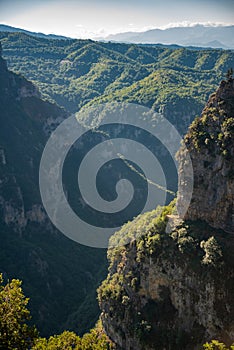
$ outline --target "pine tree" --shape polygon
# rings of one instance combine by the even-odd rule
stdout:
[[[2,274],[0,274],[0,349],[9,350],[17,349],[18,350],[29,349],[33,345],[34,341],[38,335],[36,328],[29,326],[27,322],[30,320],[30,313],[27,307],[29,299],[24,296],[21,286],[21,280],[13,279],[4,286],[3,281]]]

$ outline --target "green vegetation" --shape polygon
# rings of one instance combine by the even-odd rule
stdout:
[[[65,112],[56,106],[42,100],[36,96],[19,99],[19,91],[23,90],[30,94],[34,92],[36,88],[24,78],[8,71],[2,58],[0,58],[0,110],[0,152],[5,158],[5,163],[0,156],[0,175],[1,179],[0,192],[1,201],[0,206],[0,265],[5,277],[10,280],[16,277],[24,281],[25,291],[30,298],[29,307],[33,321],[43,336],[61,332],[63,329],[72,330],[81,335],[95,325],[100,313],[95,292],[97,287],[106,274],[107,267],[105,250],[91,248],[82,246],[68,239],[53,227],[43,210],[40,195],[38,180],[40,158],[47,138],[44,132],[44,123],[48,118],[52,121],[66,116]]]
[[[175,349],[182,349],[189,345],[194,347],[194,335],[179,328],[177,311],[172,303],[170,284],[178,283],[177,277],[183,271],[193,279],[197,276],[204,280],[204,285],[213,276],[215,283],[219,284],[224,272],[233,265],[231,256],[228,252],[229,247],[226,238],[225,232],[213,228],[201,221],[189,222],[179,222],[175,212],[175,201],[168,206],[159,208],[151,212],[141,215],[125,225],[112,238],[112,242],[121,244],[108,250],[109,268],[108,276],[102,283],[98,290],[99,303],[104,314],[103,319],[111,324],[117,334],[123,338],[127,334],[132,339],[138,340],[141,347],[146,349],[154,347],[158,349],[166,348],[171,343]],[[193,325],[197,343],[202,342],[205,328],[201,325]],[[218,301],[216,306],[226,318],[226,312]],[[166,228],[169,219],[172,220],[172,230],[167,233]],[[189,298],[198,298],[197,291],[191,292]],[[129,243],[124,246],[120,245],[127,239]],[[187,286],[180,291],[187,293],[186,288],[192,288]],[[226,283],[230,283],[223,280],[226,289]]]
[[[39,337],[37,330],[34,326],[29,325],[30,313],[27,307],[29,299],[25,297],[21,287],[22,281],[14,279],[5,284],[3,282],[2,274],[0,274],[0,349],[5,350],[27,350],[25,349],[37,350],[114,350],[115,346],[103,331],[103,327],[100,321],[97,322],[96,326],[87,333],[80,337],[75,333],[70,331],[64,331],[58,335],[50,336],[48,339]],[[141,313],[137,313],[135,333],[142,343],[146,342],[147,337],[150,336],[152,327],[149,322],[141,318]],[[230,347],[226,347],[225,344],[213,339],[212,342],[203,345],[204,349],[211,350],[234,350],[234,344]],[[127,308],[130,299],[126,296],[122,298],[122,303]],[[166,211],[172,211],[167,207],[161,217],[165,216]],[[148,318],[151,310],[148,310]],[[108,297],[113,298],[110,294]]]
[[[228,347],[223,343],[220,342],[216,340],[213,340],[209,343],[207,343],[203,345],[204,349],[209,350],[233,350],[234,348],[234,344],[229,347]]]
[[[30,313],[27,307],[29,299],[24,296],[21,286],[22,282],[19,280],[14,279],[5,284],[3,284],[2,274],[0,274],[0,349],[5,350],[24,350],[28,349],[37,350],[89,350],[109,350],[114,349],[114,346],[103,331],[101,323],[99,321],[95,328],[81,338],[73,332],[65,331],[62,334],[49,337],[49,339],[44,338],[40,338],[36,329],[34,326],[29,326],[28,322],[30,319]]]
[[[7,284],[3,286],[3,281],[2,274],[0,274],[0,349],[6,350],[7,349],[17,349],[21,350],[31,347],[34,341],[37,336],[37,332],[35,327],[30,327],[27,322],[30,318],[30,313],[27,306],[29,299],[25,297],[22,291],[21,285],[21,281],[14,279]]]
[[[207,108],[201,118],[196,118],[192,124],[186,137],[185,141],[189,144],[189,139],[192,139],[192,142],[197,150],[200,151],[206,149],[214,155],[215,148],[218,148],[217,152],[227,159],[230,159],[230,147],[229,147],[232,136],[233,135],[234,125],[233,117],[230,115],[224,115],[224,112],[222,108],[217,108],[211,107]],[[219,105],[222,105],[221,101]]]
[[[221,248],[218,243],[216,239],[212,236],[206,241],[202,241],[200,244],[201,248],[204,250],[205,254],[202,261],[205,264],[209,264],[216,265],[216,266],[222,262],[222,252]]]
[[[7,60],[9,68],[18,73],[22,74],[38,86],[42,96],[64,107],[71,112],[75,112],[88,103],[97,103],[118,100],[139,103],[165,113],[167,117],[173,121],[176,126],[184,132],[196,114],[199,114],[210,93],[214,90],[227,71],[230,66],[234,66],[234,52],[208,49],[204,50],[190,50],[185,48],[171,49],[161,46],[143,46],[128,44],[120,44],[96,42],[89,40],[50,40],[32,37],[22,33],[0,33],[0,38],[3,49],[3,55]],[[189,120],[182,121],[186,124],[182,129],[181,122],[178,118],[178,113],[191,116]]]
[[[34,346],[33,345],[32,350],[92,350],[111,350],[115,348],[113,343],[109,339],[103,331],[100,322],[97,326],[88,333],[84,334],[82,338],[78,336],[73,332],[65,331],[62,334],[49,337],[49,339],[41,338],[36,339]]]
[[[225,176],[229,179],[233,179],[234,175],[234,169],[232,160],[233,156],[233,149],[232,144],[234,129],[234,117],[233,84],[232,71],[230,68],[227,75],[227,80],[222,81],[218,90],[217,93],[212,94],[210,98],[209,103],[204,110],[201,117],[196,117],[191,125],[185,139],[186,144],[188,148],[194,147],[197,152],[205,155],[206,159],[204,165],[206,168],[212,165],[212,160],[215,157],[221,156],[226,164],[227,170]]]
[[[17,93],[23,86],[30,90],[30,85],[22,76],[22,74],[37,85],[43,98],[56,103],[74,113],[84,105],[115,100],[139,103],[163,113],[183,134],[194,117],[199,114],[208,96],[214,89],[229,67],[234,65],[234,51],[173,49],[157,46],[142,46],[123,44],[99,43],[88,40],[50,40],[32,37],[18,33],[0,33],[4,56],[7,60],[9,68],[18,74],[12,74],[6,71],[1,60],[0,102],[3,112],[1,116],[1,150],[7,153],[7,164],[0,167],[1,177],[5,180],[0,193],[6,202],[11,204],[17,213],[26,212],[34,205],[40,205],[40,197],[38,189],[38,165],[46,138],[43,132],[43,118],[65,116],[60,109],[34,96],[19,101]],[[79,346],[83,349],[106,349],[111,348],[106,338],[95,330],[81,338],[79,337],[96,322],[100,312],[96,300],[95,290],[106,273],[105,252],[80,246],[62,236],[47,222],[38,223],[29,220],[27,227],[15,231],[3,222],[0,223],[1,248],[0,263],[9,280],[16,275],[25,282],[25,289],[32,300],[29,303],[33,318],[44,337],[68,329],[65,333],[48,339],[42,338],[36,341],[35,349],[72,347]],[[165,208],[161,208],[136,218],[132,223],[127,223],[112,239],[121,245],[128,239],[128,246],[109,249],[110,273],[99,289],[99,299],[100,303],[110,300],[118,311],[117,318],[129,310],[132,318],[131,332],[143,341],[145,334],[151,343],[155,326],[151,310],[160,309],[160,305],[146,306],[141,315],[132,309],[131,300],[127,292],[128,287],[137,292],[140,286],[139,267],[147,258],[154,261],[160,256],[169,258],[175,256],[181,264],[181,257],[192,261],[190,268],[204,272],[206,268],[214,269],[217,264],[222,268],[223,253],[221,241],[209,239],[216,234],[204,225],[183,224],[170,235],[165,232],[168,216],[173,214],[174,203]],[[206,126],[210,123],[215,126],[222,109],[220,104],[219,110],[211,109],[200,121],[196,120],[190,131],[198,136],[194,138],[197,149],[207,144],[212,151],[214,142],[218,139],[222,156],[230,160],[227,145],[233,133],[233,120],[225,118],[221,129],[207,133]],[[129,253],[128,248],[133,246],[136,252],[134,268],[130,271],[124,270],[124,260]],[[174,314],[169,304],[168,314]],[[75,330],[78,335],[68,331]]]

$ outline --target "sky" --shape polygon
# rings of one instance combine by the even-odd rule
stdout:
[[[234,0],[29,0],[0,0],[0,23],[37,32],[58,34],[76,38],[94,38],[103,37],[112,34],[129,31],[142,31],[154,28],[166,28],[179,25],[188,26],[200,23],[211,25],[223,24],[222,25],[234,24]]]

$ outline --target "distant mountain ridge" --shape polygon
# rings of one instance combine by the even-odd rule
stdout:
[[[100,37],[95,40],[102,41],[109,41],[140,44],[158,44],[165,45],[206,48],[230,49],[234,49],[234,25],[224,26],[207,26],[200,24],[188,27],[175,27],[164,29],[160,29],[158,28],[140,32],[126,32],[108,35],[107,37]],[[19,33],[23,33],[38,38],[58,40],[71,40],[72,38],[65,36],[53,34],[46,34],[39,32],[34,32],[19,28],[3,24],[0,24],[0,32]]]
[[[63,40],[70,39],[70,38],[63,36],[51,34],[46,34],[38,32],[33,32],[19,28],[17,28],[10,26],[2,24],[0,24],[0,32],[17,32],[22,33],[36,37],[40,38],[51,39]]]
[[[152,29],[147,31],[141,32],[128,32],[110,35],[104,39],[106,40],[122,42],[159,44],[157,43],[166,44],[175,44],[185,46],[196,46],[216,48],[230,49],[234,49],[234,25],[226,26],[206,26],[201,24],[197,24],[197,25],[189,27],[174,27],[166,29]]]
[[[171,110],[173,106],[170,102],[176,100],[178,104],[178,111],[181,111],[181,103],[178,103],[178,94],[183,98],[187,97],[186,101],[191,105],[190,114],[186,108],[184,114],[193,119],[195,115],[201,113],[202,108],[210,93],[214,90],[229,68],[234,66],[234,52],[230,51],[206,49],[201,50],[180,48],[163,47],[159,45],[144,45],[107,43],[76,39],[64,40],[52,40],[37,38],[21,33],[0,32],[0,40],[2,44],[4,57],[8,62],[9,68],[16,72],[20,73],[37,85],[43,97],[57,103],[71,113],[75,113],[84,105],[95,99],[108,100],[125,98],[130,102],[143,104],[148,107],[154,107],[163,111]],[[165,84],[174,85],[169,89],[164,89]],[[188,126],[191,120],[184,123]],[[177,123],[180,118],[175,118]],[[181,84],[179,90],[177,84]],[[171,114],[175,116],[175,111]]]

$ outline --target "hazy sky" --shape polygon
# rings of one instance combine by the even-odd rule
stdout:
[[[173,23],[182,23],[187,26],[193,23],[213,23],[234,24],[234,0],[29,0],[0,0],[0,23],[6,24],[34,31],[38,31],[46,33],[54,33],[74,37],[88,37],[93,38],[111,33],[136,30],[138,31],[152,28],[169,26]]]

